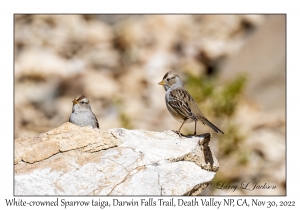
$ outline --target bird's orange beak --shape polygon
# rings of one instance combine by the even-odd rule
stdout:
[[[72,102],[74,103],[72,104],[78,104],[78,101],[74,99]]]
[[[162,81],[157,84],[161,85],[165,85],[165,83],[162,79]]]

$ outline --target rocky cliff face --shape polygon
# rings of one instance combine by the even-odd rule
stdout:
[[[31,138],[27,137],[15,139],[15,195],[199,195],[212,179],[219,168],[219,164],[209,146],[211,134],[205,134],[197,136],[189,136],[181,138],[172,131],[157,132],[142,130],[128,130],[120,128],[105,130],[93,129],[89,127],[79,127],[70,123],[65,123],[59,127]]]

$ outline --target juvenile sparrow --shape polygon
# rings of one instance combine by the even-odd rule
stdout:
[[[90,106],[89,101],[84,95],[79,95],[71,102],[73,102],[72,113],[69,119],[69,123],[70,122],[83,127],[84,126],[91,126],[94,128],[99,128],[98,120],[92,111]]]
[[[165,74],[162,81],[157,84],[162,85],[166,92],[165,97],[166,105],[168,110],[173,117],[178,121],[183,122],[180,127],[178,131],[179,136],[181,137],[180,131],[184,123],[195,122],[195,130],[194,135],[196,135],[196,126],[198,119],[205,125],[207,125],[213,129],[216,133],[221,132],[219,133],[225,134],[205,117],[192,97],[188,92],[184,89],[183,84],[179,76],[170,71]]]

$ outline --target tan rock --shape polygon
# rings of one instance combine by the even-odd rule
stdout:
[[[93,129],[90,127],[86,127],[80,128],[80,134],[78,130],[79,127],[74,124],[67,122],[62,125],[56,129],[50,130],[49,132],[43,133],[32,138],[25,137],[16,139],[15,142],[15,154],[16,152],[15,161],[16,165],[20,160],[31,163],[37,162],[46,159],[59,152],[63,152],[71,150],[83,148],[84,151],[92,151],[94,152],[98,150],[106,149],[110,147],[114,147],[119,143],[116,139],[106,131],[97,129]]]

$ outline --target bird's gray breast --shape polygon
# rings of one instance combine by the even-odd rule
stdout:
[[[75,112],[71,114],[70,118],[70,122],[80,126],[93,126],[91,127],[96,128],[96,121],[95,117],[92,112],[88,111],[84,111],[86,112]]]

